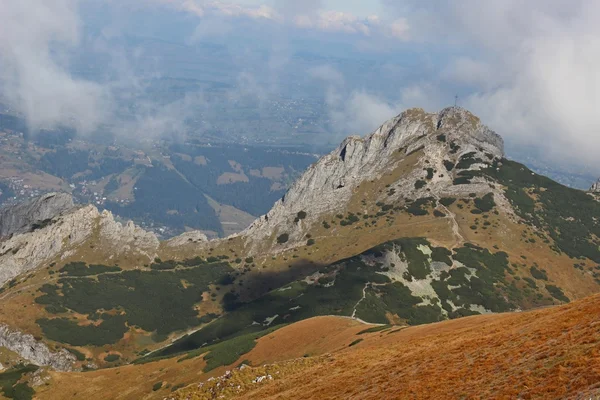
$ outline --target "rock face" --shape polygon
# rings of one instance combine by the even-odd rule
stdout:
[[[76,358],[72,353],[64,349],[57,352],[51,352],[49,348],[43,343],[38,341],[30,334],[24,334],[18,331],[12,330],[7,325],[0,325],[0,347],[4,347],[16,353],[21,357],[38,366],[47,366],[59,371],[71,371]]]
[[[73,198],[69,194],[63,193],[50,193],[27,202],[5,208],[0,211],[0,239],[8,236],[28,232],[40,226],[58,216],[74,208]]]
[[[59,256],[63,259],[72,255],[85,243],[89,242],[96,250],[101,251],[106,255],[107,260],[123,254],[134,253],[153,260],[160,242],[154,234],[145,231],[130,222],[124,225],[116,221],[111,213],[107,211],[100,212],[96,207],[90,205],[76,208],[47,222],[44,226],[31,232],[15,235],[0,243],[0,285],[24,273],[35,269]]]
[[[368,180],[375,180],[394,168],[404,159],[420,149],[425,153],[418,162],[421,168],[416,168],[399,184],[398,197],[413,198],[424,197],[424,193],[414,193],[414,181],[421,178],[424,167],[432,167],[439,171],[445,171],[444,160],[449,159],[454,162],[464,155],[471,153],[478,159],[490,161],[504,156],[504,144],[501,137],[482,124],[478,118],[462,108],[452,107],[437,113],[427,113],[420,109],[411,109],[388,121],[365,138],[349,137],[334,151],[311,166],[267,215],[257,219],[243,234],[247,243],[263,241],[280,233],[290,231],[290,242],[301,235],[303,229],[291,229],[299,223],[293,218],[300,212],[306,212],[306,219],[299,224],[317,223],[319,216],[344,209],[358,186]],[[437,177],[431,182],[438,193],[461,190],[454,186],[450,174],[442,178]],[[478,189],[469,184],[471,190]]]
[[[600,179],[590,187],[590,192],[595,193],[600,193]]]
[[[178,247],[193,243],[205,243],[209,241],[206,235],[199,231],[190,231],[192,232],[187,232],[183,234],[166,241],[166,245],[170,247]]]

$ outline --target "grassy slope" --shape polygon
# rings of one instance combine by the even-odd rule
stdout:
[[[346,347],[355,339],[358,332],[365,329],[365,325],[353,320],[333,317],[323,317],[307,320],[291,326],[287,326],[257,340],[254,348],[247,353],[235,359],[231,366],[218,367],[206,373],[201,372],[206,366],[206,362],[202,356],[180,361],[176,358],[140,365],[131,365],[83,373],[65,373],[51,372],[51,384],[38,390],[35,396],[42,400],[73,398],[92,398],[102,400],[137,398],[161,399],[170,394],[173,387],[182,384],[190,384],[194,382],[222,375],[226,370],[238,365],[243,361],[249,364],[258,366],[263,364],[284,361],[289,358],[297,358],[305,355],[316,356]],[[151,387],[158,382],[163,382],[162,388],[154,392]]]
[[[224,398],[270,399],[275,398],[298,399],[337,399],[357,397],[364,399],[395,398],[434,398],[438,399],[473,398],[564,398],[581,394],[581,398],[594,398],[600,394],[600,353],[600,333],[598,329],[600,308],[600,296],[596,295],[570,304],[528,312],[480,316],[399,330],[395,329],[362,335],[364,340],[356,345],[318,360],[316,364],[303,366],[294,370],[284,363],[279,374],[274,366],[270,372],[275,379],[260,386],[253,384],[245,385],[233,396],[228,392]],[[207,390],[215,390],[214,384],[203,389],[195,385],[177,392],[175,399],[206,399]],[[243,370],[235,373],[257,376],[262,375],[262,371]]]
[[[311,246],[305,245],[273,255],[257,257],[250,263],[244,261],[244,247],[238,239],[217,242],[209,249],[194,244],[185,249],[176,251],[163,249],[162,259],[176,258],[181,259],[200,254],[202,257],[227,255],[238,272],[234,285],[216,290],[214,286],[204,294],[205,300],[200,304],[199,313],[220,312],[219,302],[225,292],[234,289],[241,299],[250,299],[305,276],[324,265],[359,254],[385,241],[405,237],[426,237],[432,245],[450,248],[462,245],[453,230],[453,221],[448,217],[435,217],[430,207],[427,215],[416,216],[404,211],[388,210],[385,214],[377,216],[383,209],[375,204],[388,191],[387,187],[413,168],[419,154],[415,153],[400,163],[396,169],[383,176],[379,181],[362,183],[347,209],[348,213],[361,213],[371,215],[366,225],[363,220],[343,227],[336,215],[324,216],[323,220],[329,223],[329,229],[319,223],[311,229],[311,238],[316,242]],[[531,290],[518,305],[523,309],[557,302],[545,286],[558,286],[569,299],[580,298],[597,292],[599,285],[594,279],[597,264],[589,260],[573,259],[563,252],[557,252],[554,239],[547,234],[547,243],[537,235],[540,230],[533,223],[524,224],[512,215],[511,209],[499,204],[495,210],[484,215],[471,213],[476,207],[474,199],[467,198],[456,201],[447,208],[455,214],[459,233],[468,242],[474,243],[493,252],[504,251],[508,254],[512,273],[507,272],[506,281],[521,291]],[[48,275],[47,270],[42,270],[1,294],[4,305],[0,310],[0,320],[37,336],[42,333],[35,321],[48,316],[47,311],[33,300],[40,294],[36,291],[42,284],[56,281],[57,275]],[[135,353],[146,348],[153,349],[161,345],[147,340],[147,333],[138,330],[127,333],[122,341],[111,347],[121,353],[124,359],[133,359]],[[517,173],[519,186],[531,186],[542,180],[514,162],[504,176],[491,176],[509,188]],[[84,251],[76,255],[76,260],[82,257],[90,262],[102,262],[100,248],[90,243]],[[534,282],[535,288],[528,287],[532,267],[545,271],[549,281]],[[148,261],[131,259],[116,260],[123,269],[137,268]],[[543,181],[536,186],[549,186],[548,191],[577,193],[559,185]],[[110,348],[92,348],[91,353],[100,360]],[[532,297],[532,292],[541,292],[542,298]],[[243,259],[240,265],[232,262],[237,258]],[[209,298],[214,293],[216,302]],[[50,343],[60,348],[60,343]],[[343,214],[345,221],[349,214]],[[86,320],[75,314],[81,321]]]

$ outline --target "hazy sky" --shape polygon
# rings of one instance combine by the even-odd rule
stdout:
[[[500,134],[515,141],[535,145],[552,157],[566,158],[600,168],[600,23],[600,2],[596,0],[460,0],[422,1],[418,0],[54,0],[1,0],[0,8],[0,93],[36,127],[68,122],[83,130],[92,129],[113,114],[114,94],[137,89],[143,82],[133,69],[139,50],[115,47],[115,39],[151,28],[137,11],[123,14],[123,8],[160,10],[155,22],[162,30],[153,33],[171,41],[178,34],[183,42],[192,47],[201,41],[217,41],[221,44],[237,43],[230,56],[242,64],[266,52],[267,66],[256,69],[246,68],[234,79],[245,84],[249,93],[259,93],[261,102],[268,98],[284,72],[294,66],[294,54],[308,47],[321,55],[331,53],[331,59],[305,72],[304,78],[319,83],[331,117],[340,121],[339,129],[364,134],[387,118],[409,107],[421,107],[433,111],[448,104],[457,92],[461,98],[461,104],[475,113]],[[85,50],[105,53],[112,60],[109,78],[102,82],[71,74],[69,67],[72,55]],[[90,38],[83,34],[90,21],[82,17],[79,6],[90,3],[103,4],[114,11],[98,37]],[[345,58],[364,61],[362,70],[350,72],[339,62]],[[152,120],[169,121],[169,115],[159,118],[148,111]],[[240,54],[239,41],[244,39],[245,52]],[[160,110],[178,110],[178,103]],[[265,77],[271,79],[268,87],[263,84]]]
[[[323,0],[321,3],[321,8],[329,10],[334,10],[344,12],[351,13],[359,17],[366,17],[372,15],[380,15],[384,9],[382,3],[378,0]],[[264,4],[276,5],[279,0],[239,0],[235,3],[257,6]],[[304,0],[295,0],[298,2],[302,2]]]

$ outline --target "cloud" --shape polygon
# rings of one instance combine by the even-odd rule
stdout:
[[[423,42],[428,46],[445,47],[447,61],[436,76],[430,76],[429,84],[437,85],[442,90],[449,85],[460,86],[464,104],[501,134],[515,142],[533,144],[548,151],[548,156],[600,166],[600,159],[597,154],[600,147],[600,74],[597,67],[600,63],[600,3],[594,0],[568,0],[482,2],[475,0],[430,3],[407,0],[401,4],[388,0],[387,7],[411,21],[412,41]]]
[[[409,28],[408,20],[401,18],[395,20],[388,24],[384,24],[379,16],[373,15],[363,18],[348,12],[324,9],[323,0],[279,0],[272,6],[264,5],[254,6],[238,4],[234,2],[211,1],[205,0],[146,0],[171,7],[191,14],[201,18],[212,16],[238,18],[243,17],[258,20],[265,20],[302,29],[309,29],[324,32],[330,32],[362,35],[367,36],[377,33],[390,37],[403,40],[407,40]]]
[[[5,0],[0,3],[0,13],[3,17],[3,21],[0,25],[0,87],[4,98],[11,106],[24,115],[32,129],[51,128],[61,125],[73,127],[81,131],[89,131],[95,129],[110,111],[110,93],[99,84],[69,74],[64,64],[68,64],[68,52],[77,47],[81,38],[81,24],[77,12],[77,0],[57,0],[50,2],[39,0]]]
[[[385,121],[397,115],[403,108],[404,101],[411,101],[416,99],[417,93],[411,89],[407,88],[400,93],[400,101],[391,102],[382,97],[363,89],[349,89],[343,74],[331,65],[321,65],[310,70],[309,75],[314,79],[324,84],[325,101],[330,121],[330,131],[342,137],[352,134],[362,135],[373,131]]]

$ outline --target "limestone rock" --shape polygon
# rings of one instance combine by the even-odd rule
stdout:
[[[473,153],[478,159],[490,161],[504,156],[504,144],[502,138],[481,123],[479,119],[466,110],[453,106],[437,113],[427,113],[421,109],[411,109],[388,121],[364,139],[356,136],[346,138],[338,148],[311,166],[295,183],[281,200],[277,202],[268,214],[258,219],[241,234],[251,248],[256,248],[252,243],[261,243],[282,233],[288,233],[290,246],[302,238],[304,229],[312,223],[318,223],[320,216],[345,209],[357,187],[365,181],[376,180],[393,169],[403,160],[418,150],[423,150],[424,154],[418,162],[419,167],[408,173],[396,185],[398,198],[417,198],[432,195],[414,191],[414,182],[422,177],[424,167],[432,167],[445,172],[444,159],[451,157],[454,163],[463,155]],[[435,178],[428,187],[434,193],[455,193],[464,190],[478,191],[477,182],[473,185],[454,186],[449,173],[443,178]],[[294,217],[300,212],[306,213],[306,218],[299,221]],[[482,180],[479,189],[484,190],[488,187]],[[449,148],[450,142],[457,149],[453,154]],[[469,168],[475,169],[480,168],[480,163]]]
[[[595,193],[600,193],[600,179],[592,185],[590,189],[590,192]]]
[[[170,247],[178,247],[193,243],[205,243],[209,241],[206,235],[199,231],[193,231],[191,232],[187,232],[171,239],[166,242],[166,245]]]
[[[40,341],[35,340],[33,336],[29,334],[25,334],[12,329],[5,325],[0,325],[0,347],[4,347],[16,353],[21,357],[38,366],[47,366],[59,371],[71,371],[76,358],[72,353],[64,349],[57,352],[52,352],[45,344]]]
[[[24,273],[38,268],[56,257],[65,258],[74,253],[85,243],[89,242],[96,248],[102,250],[108,260],[116,256],[129,253],[137,253],[150,259],[154,258],[160,242],[153,233],[147,232],[136,226],[131,222],[124,225],[116,221],[111,213],[107,211],[100,212],[96,207],[89,205],[77,208],[54,219],[47,225],[33,231],[13,236],[9,239],[0,243],[0,285]]]
[[[73,198],[69,194],[63,193],[50,193],[27,202],[3,208],[0,212],[0,238],[23,233],[28,232],[48,222],[54,218],[74,208]]]

